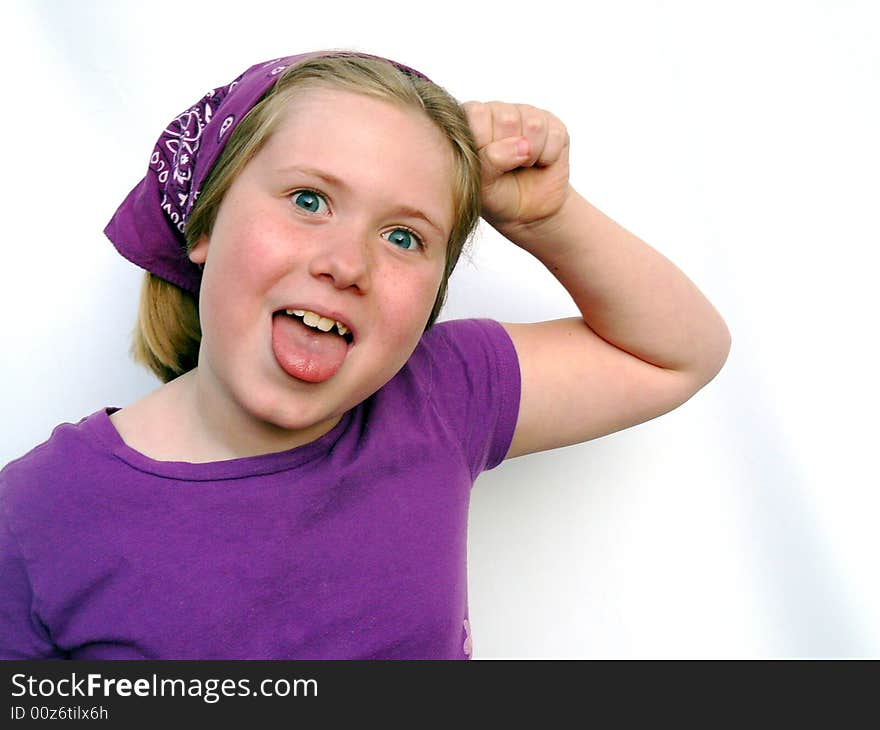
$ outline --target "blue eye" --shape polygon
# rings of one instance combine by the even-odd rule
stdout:
[[[410,244],[399,246],[405,250],[413,250],[417,247],[424,247],[424,244],[419,236],[415,232],[403,227],[398,227],[391,231],[392,238],[387,239],[396,244]]]
[[[395,228],[390,232],[393,238],[386,239],[406,251],[414,250],[425,247],[423,239],[414,231],[408,228],[400,226]],[[312,213],[317,213],[322,201],[326,206],[326,199],[322,194],[309,188],[293,192],[290,197],[297,206]]]
[[[296,192],[291,195],[294,201],[306,201],[306,207],[304,208],[310,212],[317,212],[317,207],[321,206],[319,201],[325,200],[323,196],[316,192],[311,190],[302,190]]]

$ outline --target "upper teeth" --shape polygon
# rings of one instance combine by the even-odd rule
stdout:
[[[341,322],[330,319],[308,310],[294,309],[285,310],[288,315],[295,315],[303,318],[305,324],[317,328],[322,331],[327,332],[336,326],[340,335],[345,335],[349,330]]]

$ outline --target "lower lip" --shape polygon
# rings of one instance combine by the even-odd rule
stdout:
[[[276,315],[272,315],[270,325],[270,345],[275,359],[280,369],[286,373],[289,377],[297,381],[312,384],[319,384],[333,379],[343,367],[354,344],[354,343],[347,343],[346,353],[338,369],[328,376],[324,377],[309,372],[294,362],[288,363],[284,362],[278,355],[274,341],[274,320]],[[276,316],[286,316],[282,314]]]

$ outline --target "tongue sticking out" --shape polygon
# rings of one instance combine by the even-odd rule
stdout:
[[[316,383],[325,381],[334,375],[340,368],[347,354],[348,344],[345,339],[332,331],[326,333],[310,327],[293,317],[277,312],[273,317],[272,342],[274,353],[277,361],[288,374],[301,380]]]

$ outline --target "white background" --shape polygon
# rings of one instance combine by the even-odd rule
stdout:
[[[525,102],[553,111],[571,131],[572,184],[583,196],[681,267],[722,313],[732,333],[733,349],[722,374],[684,406],[657,420],[580,445],[511,460],[479,478],[472,495],[469,531],[469,599],[475,658],[880,657],[880,612],[877,451],[877,297],[880,196],[880,16],[873,2],[459,2],[321,2],[50,2],[4,3],[2,13],[2,257],[0,294],[1,466],[47,439],[56,424],[80,419],[104,406],[125,406],[159,385],[127,356],[142,272],[117,254],[101,229],[143,172],[156,137],[171,117],[257,61],[309,50],[342,46],[394,58],[423,71],[460,100]],[[482,315],[504,321],[535,321],[579,314],[568,294],[539,263],[482,223],[472,260],[461,259],[442,319]]]

